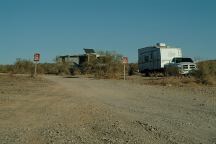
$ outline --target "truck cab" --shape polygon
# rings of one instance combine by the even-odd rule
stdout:
[[[176,57],[172,59],[170,63],[169,63],[164,66],[165,70],[170,69],[172,69],[173,68],[178,70],[179,74],[184,74],[182,75],[188,74],[192,71],[197,69],[197,65],[195,64],[191,58],[180,57]]]

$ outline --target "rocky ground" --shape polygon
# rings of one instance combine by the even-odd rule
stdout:
[[[43,144],[45,143],[50,144],[54,143],[59,144],[75,143],[102,144],[100,143],[110,144],[114,143],[123,144],[127,143],[132,144],[158,144],[212,144],[216,143],[216,87],[178,87],[169,85],[159,86],[158,85],[138,84],[131,81],[111,80],[97,80],[89,78],[75,77],[68,77],[46,76],[35,79],[25,76],[14,76],[0,75],[0,143],[5,144]]]

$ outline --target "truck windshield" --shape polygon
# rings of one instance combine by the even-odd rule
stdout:
[[[190,58],[173,58],[172,62],[178,63],[185,62],[192,62],[194,61]]]

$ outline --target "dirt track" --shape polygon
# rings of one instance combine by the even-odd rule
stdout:
[[[197,144],[197,143],[210,144],[216,143],[216,88],[187,88],[181,87],[181,88],[165,86],[156,86],[132,84],[128,81],[102,80],[98,80],[83,78],[67,78],[52,76],[46,76],[46,80],[34,80],[22,79],[14,80],[1,79],[0,84],[0,143],[18,143],[22,144],[37,143],[54,143],[58,144],[65,143],[123,143],[169,144],[176,144],[180,143]]]

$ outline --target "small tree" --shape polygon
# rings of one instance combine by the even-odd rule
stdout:
[[[100,54],[100,57],[96,59],[93,59],[93,60],[86,63],[82,66],[85,73],[92,74],[97,78],[113,78],[118,79],[122,76],[121,75],[123,68],[123,64],[122,66],[121,61],[122,55],[119,54],[115,52],[103,51],[99,51],[98,54]]]

